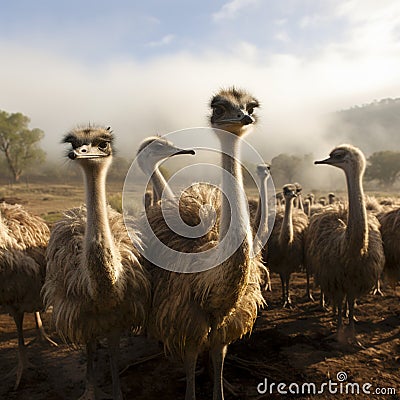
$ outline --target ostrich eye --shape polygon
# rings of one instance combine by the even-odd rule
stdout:
[[[219,117],[220,116],[222,116],[224,112],[224,108],[223,110],[222,106],[214,106],[213,109],[214,114]]]
[[[99,149],[103,150],[107,149],[108,145],[108,143],[109,142],[103,141],[99,143],[98,146]]]
[[[335,153],[331,155],[334,159],[340,159],[344,157],[344,153]]]

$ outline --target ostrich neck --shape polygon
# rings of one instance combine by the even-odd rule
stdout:
[[[304,212],[304,207],[302,199],[302,195],[300,193],[297,198],[297,203],[298,207],[296,208],[298,208]]]
[[[279,236],[279,242],[281,246],[287,245],[291,243],[293,240],[293,206],[294,198],[290,198],[292,199],[286,199],[285,204],[285,209],[281,229]]]
[[[110,293],[112,290],[117,278],[114,267],[116,255],[115,245],[109,224],[106,199],[106,190],[105,188],[107,168],[100,168],[85,169],[86,206],[87,210],[87,222],[85,234],[85,238],[84,257],[91,281],[92,297],[99,297]]]
[[[174,196],[172,191],[167,182],[165,178],[158,167],[158,164],[157,164],[151,176],[151,180],[153,188],[153,202],[155,203],[159,200],[160,200],[164,191],[164,198],[171,200]]]
[[[222,199],[221,218],[219,234],[220,242],[227,232],[233,230],[235,234],[240,235],[245,237],[244,242],[251,240],[249,216],[247,204],[247,199],[244,192],[243,183],[242,167],[239,161],[240,153],[240,139],[236,137],[223,140],[222,165],[223,170],[222,185],[222,192],[226,195]],[[242,242],[242,246],[246,244]]]
[[[221,140],[222,150],[222,165],[223,169],[222,190],[221,218],[219,228],[220,254],[223,260],[214,273],[212,295],[209,306],[213,309],[213,313],[217,320],[221,320],[234,309],[247,288],[250,270],[250,252],[253,244],[246,196],[243,189],[242,167],[238,160],[240,145],[240,139],[236,138]]]
[[[358,174],[354,172],[352,173],[346,173],[346,177],[348,192],[348,203],[349,201],[348,217],[346,233],[349,248],[357,252],[365,250],[368,245],[368,229],[367,218],[362,181],[362,174]]]
[[[268,208],[267,185],[267,178],[268,177],[264,176],[260,178],[260,194],[256,213],[254,222],[254,226],[259,228],[258,229],[259,234],[257,235],[260,241],[263,242],[264,236],[268,234]]]

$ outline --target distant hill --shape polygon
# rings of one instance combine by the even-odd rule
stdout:
[[[368,154],[382,150],[400,150],[400,98],[387,98],[379,101],[375,101],[369,104],[365,104],[336,112],[331,117],[331,121],[328,129],[327,136],[332,137],[338,137],[338,142],[348,142],[360,147]]]

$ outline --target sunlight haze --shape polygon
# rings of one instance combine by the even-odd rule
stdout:
[[[121,155],[133,158],[140,140],[147,136],[197,126],[207,126],[208,102],[212,94],[221,87],[233,85],[247,89],[260,100],[259,123],[250,141],[267,160],[281,152],[313,153],[317,157],[324,156],[337,143],[337,138],[326,135],[326,118],[331,112],[389,97],[398,97],[400,92],[400,3],[395,0],[376,1],[372,0],[331,1],[287,0],[282,1],[244,0],[189,2],[183,0],[134,2],[76,1],[65,2],[30,1],[1,2],[0,31],[1,72],[0,77],[0,109],[10,112],[21,112],[31,118],[30,126],[44,130],[45,138],[42,143],[49,159],[62,157],[61,136],[76,125],[91,122],[108,125],[114,129]],[[352,143],[362,148],[364,143]]]

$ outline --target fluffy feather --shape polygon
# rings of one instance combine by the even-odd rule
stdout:
[[[138,261],[139,255],[137,248],[142,244],[134,232],[129,233],[136,243],[134,247],[128,234],[121,215],[110,207],[107,208],[110,227],[113,234],[114,242],[120,253],[121,270],[116,287],[116,295],[114,299],[106,298],[101,301],[93,297],[88,289],[91,279],[87,270],[83,264],[83,249],[86,224],[86,210],[85,205],[65,212],[63,218],[54,225],[47,250],[47,276],[43,291],[45,303],[53,306],[53,316],[56,328],[65,341],[75,344],[84,344],[94,338],[104,337],[109,333],[116,330],[122,331],[134,327],[136,331],[142,329],[146,320],[147,304],[150,297],[150,289],[147,276],[141,265]]]

